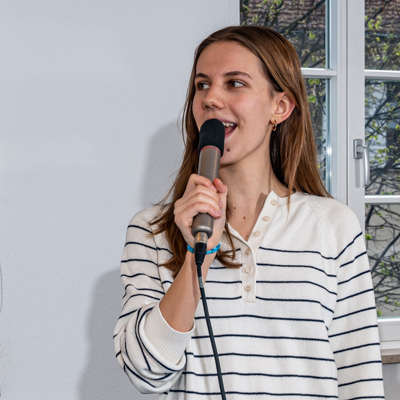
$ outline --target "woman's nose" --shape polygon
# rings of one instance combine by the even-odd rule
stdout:
[[[203,106],[205,109],[210,108],[217,108],[219,109],[224,107],[225,105],[225,100],[221,89],[215,86],[212,86],[208,88],[206,95],[203,99]]]

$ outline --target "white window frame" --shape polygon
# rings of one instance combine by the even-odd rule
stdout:
[[[327,13],[326,38],[330,52],[326,68],[302,68],[303,77],[326,79],[328,83],[326,89],[327,96],[328,120],[330,131],[327,149],[327,175],[330,181],[330,191],[334,198],[350,206],[356,214],[365,233],[365,204],[387,204],[400,203],[400,196],[365,196],[365,188],[363,182],[363,160],[354,160],[353,155],[353,139],[361,139],[365,142],[364,122],[365,118],[365,79],[374,79],[400,80],[400,71],[365,70],[365,29],[364,24],[365,7],[364,0],[327,0]],[[381,342],[381,352],[383,360],[395,356],[397,360],[400,353],[400,317],[392,318],[379,318],[378,323]]]

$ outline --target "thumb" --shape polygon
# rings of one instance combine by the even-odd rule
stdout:
[[[221,200],[223,203],[225,209],[226,206],[227,197],[228,191],[228,187],[224,185],[220,179],[216,178],[217,179],[214,179],[213,183],[215,186],[219,195],[220,195]]]

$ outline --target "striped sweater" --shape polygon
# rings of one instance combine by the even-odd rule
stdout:
[[[290,212],[287,207],[287,200],[270,192],[249,239],[245,240],[231,227],[237,253],[238,268],[226,268],[215,260],[210,268],[205,286],[210,315],[220,359],[227,399],[289,399],[293,400],[322,399],[383,399],[383,382],[374,296],[363,236],[356,216],[348,207],[335,200],[297,193],[291,196]],[[217,375],[201,302],[198,306],[192,331],[181,333],[170,327],[159,310],[159,301],[173,282],[171,271],[159,266],[172,255],[164,235],[151,236],[150,222],[159,210],[156,206],[143,210],[134,216],[128,228],[121,269],[125,291],[121,314],[116,325],[114,338],[117,360],[135,386],[143,393],[160,393],[160,399],[220,399]],[[224,233],[221,240],[221,249],[229,249]]]

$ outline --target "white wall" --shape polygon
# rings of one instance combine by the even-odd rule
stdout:
[[[133,1],[121,0],[3,0],[0,5],[0,259],[3,275],[3,308],[0,317],[0,370],[1,397],[8,400],[93,400],[109,400],[153,398],[139,395],[115,361],[112,337],[113,329],[120,310],[123,287],[119,277],[119,263],[129,220],[136,211],[160,199],[171,184],[171,175],[179,164],[182,146],[177,123],[183,104],[195,47],[207,35],[218,28],[239,22],[238,0]]]
[[[0,260],[3,276],[3,305],[0,317],[0,381],[2,398],[9,400],[89,400],[154,399],[139,394],[118,366],[114,356],[112,333],[120,308],[122,291],[119,275],[119,263],[128,221],[136,211],[161,198],[171,183],[171,175],[179,165],[182,146],[177,122],[183,105],[194,48],[209,32],[239,21],[238,0],[184,0],[155,1],[99,0],[42,1],[3,0],[0,5]],[[385,366],[387,400],[393,400],[400,389],[397,366]]]

